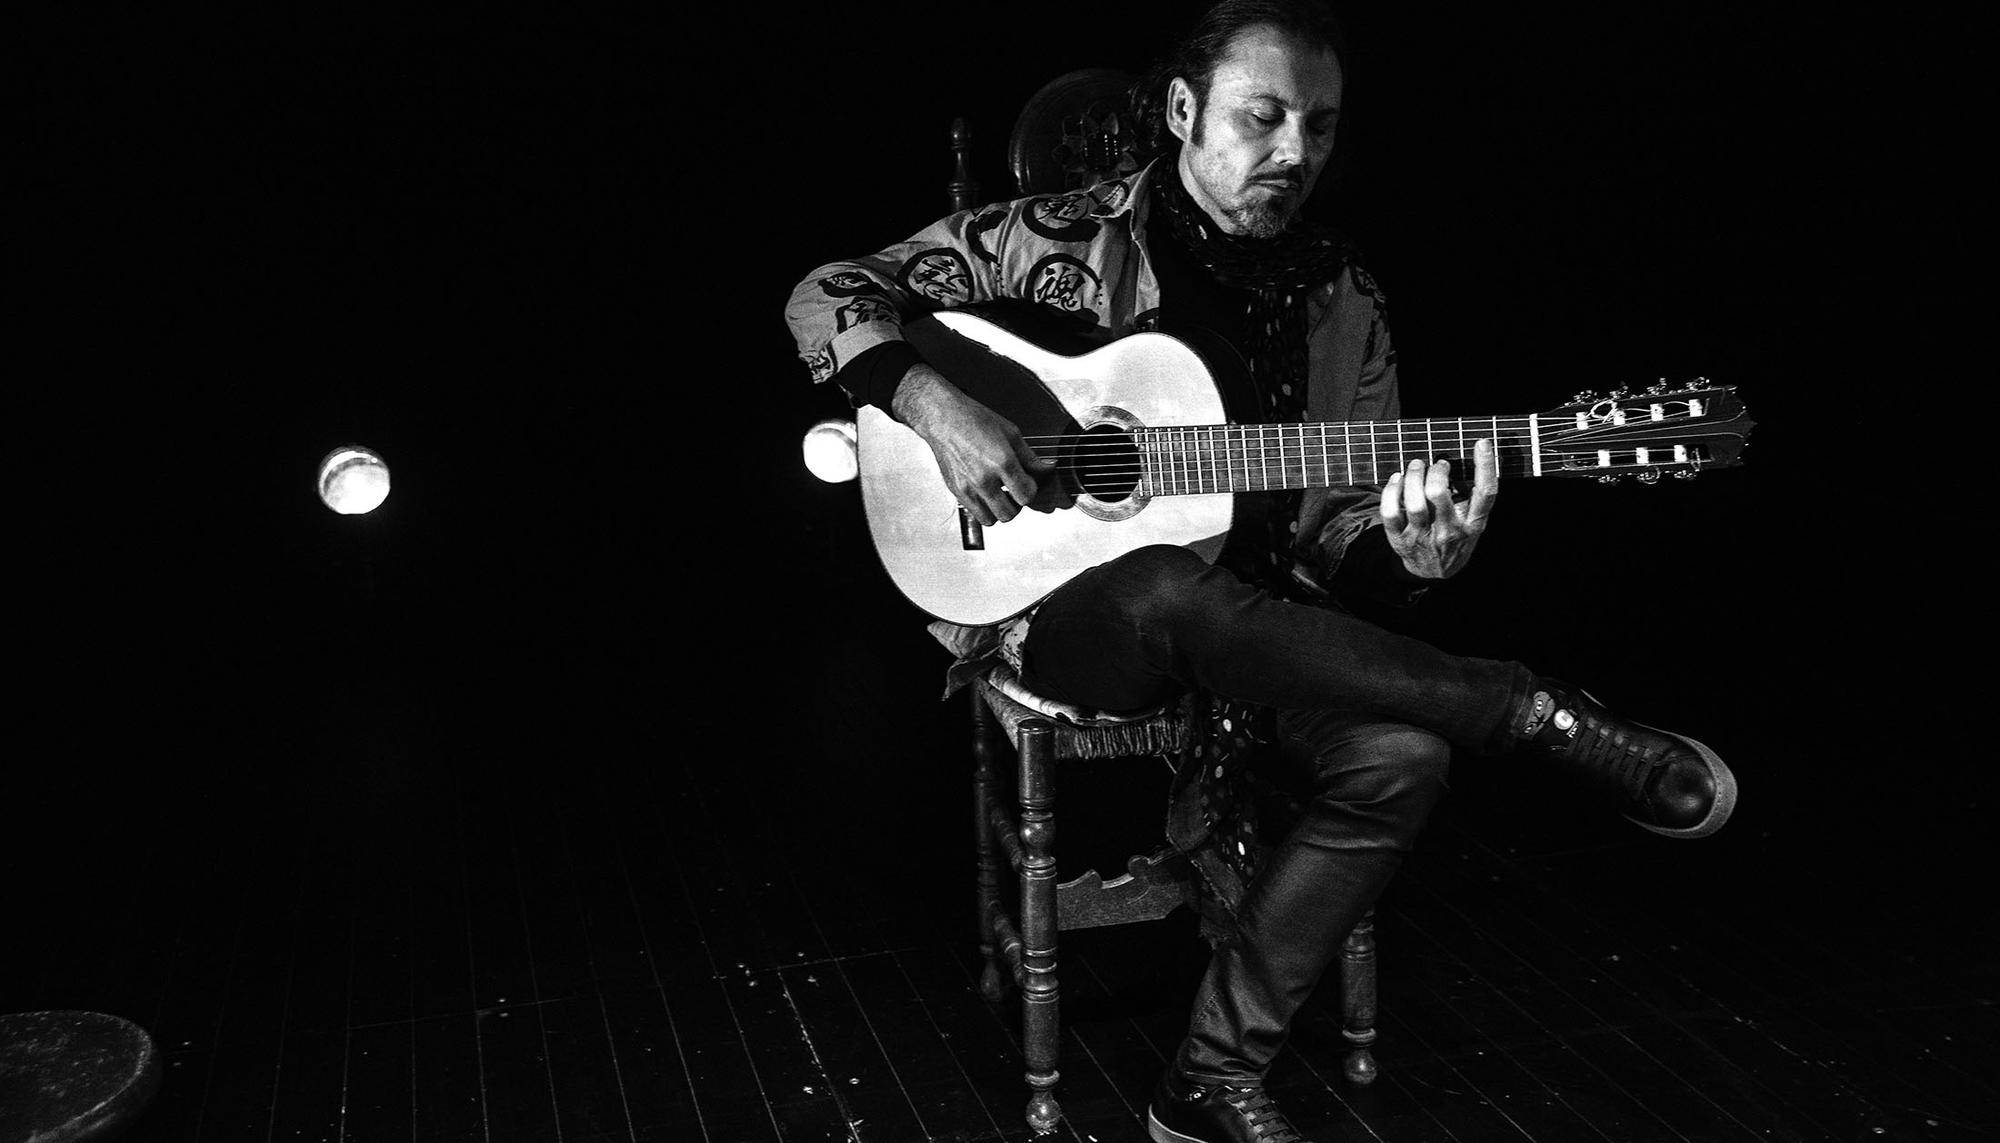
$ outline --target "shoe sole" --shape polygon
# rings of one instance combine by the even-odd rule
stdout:
[[[1148,1131],[1153,1143],[1209,1143],[1204,1140],[1177,1132],[1160,1123],[1150,1106],[1148,1112]]]
[[[1627,819],[1647,830],[1663,836],[1680,839],[1700,838],[1718,832],[1731,816],[1737,800],[1737,785],[1732,772],[1714,751],[1695,739],[1647,725],[1645,728],[1675,739],[1693,748],[1704,761],[1713,777],[1715,790],[1710,810],[1702,821],[1693,826],[1677,829],[1655,825],[1626,814]]]

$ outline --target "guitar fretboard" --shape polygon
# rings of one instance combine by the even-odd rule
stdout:
[[[1538,427],[1535,415],[1387,421],[1242,425],[1228,424],[1142,429],[1131,434],[1153,495],[1174,495],[1380,484],[1414,460],[1450,459],[1468,480],[1474,445],[1480,438],[1494,440],[1501,476],[1537,475]]]

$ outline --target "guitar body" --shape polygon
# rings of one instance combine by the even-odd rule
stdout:
[[[929,446],[914,432],[873,406],[861,406],[856,417],[859,482],[874,545],[892,580],[917,607],[938,618],[964,625],[987,625],[1018,615],[1078,573],[1142,546],[1166,544],[1191,548],[1212,562],[1219,554],[1237,512],[1231,493],[1151,497],[1144,486],[1106,488],[1079,474],[1071,451],[1057,451],[1056,486],[1031,509],[969,537]],[[945,311],[907,324],[904,334],[926,359],[970,395],[1012,420],[1031,441],[1101,428],[1115,438],[1129,427],[1211,424],[1228,420],[1208,362],[1189,342],[1155,332],[1127,336],[1074,355],[1061,354],[1002,326],[965,312]]]
[[[1056,467],[1032,505],[1011,521],[982,529],[961,512],[926,442],[873,405],[856,411],[856,450],[863,503],[875,548],[893,582],[924,612],[953,623],[979,627],[1017,616],[1075,575],[1140,547],[1161,544],[1188,548],[1212,563],[1221,560],[1233,527],[1253,535],[1275,489],[1378,486],[1414,459],[1447,459],[1466,472],[1477,440],[1491,441],[1496,472],[1509,477],[1550,476],[1647,483],[1737,465],[1753,423],[1735,390],[1698,379],[1677,390],[1660,383],[1641,392],[1584,393],[1547,413],[1365,422],[1256,423],[1230,407],[1215,376],[1235,377],[1244,366],[1232,349],[1207,335],[1133,334],[1107,343],[1063,336],[1043,311],[982,305],[978,311],[948,310],[907,323],[903,332],[922,357],[967,393],[1017,426],[1031,449]]]

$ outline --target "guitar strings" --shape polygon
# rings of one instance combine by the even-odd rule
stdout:
[[[1066,458],[1065,469],[1085,484],[1096,482],[1135,485],[1149,474],[1157,474],[1155,493],[1270,490],[1289,486],[1334,484],[1379,485],[1413,460],[1439,456],[1432,452],[1408,453],[1398,449],[1302,450],[1290,447],[1275,452],[1221,451],[1166,457],[1120,441],[1091,441],[1096,456],[1078,457],[1081,445]],[[1543,472],[1607,474],[1652,470],[1689,463],[1681,459],[1644,460],[1618,458],[1631,450],[1619,449],[1604,458],[1597,449],[1571,449],[1546,445],[1539,451]],[[1502,475],[1531,475],[1535,471],[1523,447],[1502,445],[1497,462]]]
[[[1534,435],[1536,417],[1514,415],[1458,419],[1447,425],[1440,442],[1437,421],[1343,422],[1340,442],[1334,442],[1325,424],[1293,423],[1168,426],[1110,433],[1088,432],[1024,435],[1023,440],[1038,452],[1059,451],[1066,455],[1069,470],[1085,478],[1135,481],[1156,467],[1167,480],[1231,478],[1270,480],[1273,470],[1285,477],[1296,471],[1307,483],[1345,468],[1352,479],[1356,463],[1369,467],[1372,477],[1384,467],[1384,453],[1395,460],[1392,470],[1400,470],[1410,460],[1443,455],[1455,437],[1461,449],[1480,439],[1496,439],[1502,471],[1529,472],[1519,455],[1522,441],[1509,447],[1506,436]],[[1619,451],[1656,438],[1667,423],[1696,419],[1682,412],[1659,419],[1644,418],[1626,425],[1600,423],[1579,429],[1554,418],[1540,435],[1544,466],[1604,472],[1652,468],[1680,461],[1620,461],[1600,455],[1600,451]],[[1600,448],[1565,449],[1569,437],[1590,433]],[[1367,439],[1356,441],[1353,428],[1367,425]],[[1420,438],[1427,447],[1419,453],[1410,449]],[[1160,444],[1179,455],[1164,456]],[[1307,439],[1306,429],[1315,429],[1314,439]]]

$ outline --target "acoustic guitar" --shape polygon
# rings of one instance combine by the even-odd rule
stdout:
[[[1470,474],[1473,443],[1491,438],[1502,476],[1656,480],[1738,465],[1753,423],[1734,389],[1698,380],[1674,389],[1658,384],[1640,393],[1584,394],[1544,413],[1365,422],[1244,423],[1228,411],[1217,373],[1243,365],[1222,343],[1147,331],[1085,348],[971,310],[946,310],[905,323],[905,337],[952,382],[1017,425],[1030,447],[1057,467],[1033,505],[1006,523],[983,528],[959,507],[924,439],[873,405],[856,410],[856,450],[864,507],[873,545],[895,585],[922,611],[952,623],[983,626],[1020,614],[1075,574],[1143,545],[1186,546],[1214,562],[1257,493],[1281,489],[1380,485],[1415,458],[1451,460],[1454,473]]]

